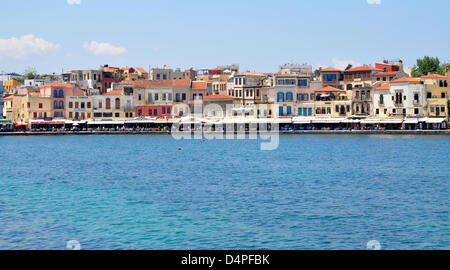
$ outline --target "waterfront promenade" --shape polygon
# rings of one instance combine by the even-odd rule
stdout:
[[[279,134],[284,134],[307,135],[316,134],[318,135],[325,134],[360,135],[431,135],[450,136],[450,130],[305,130],[301,131],[279,131]],[[82,135],[86,136],[93,135],[171,135],[171,131],[53,131],[55,132],[50,131],[46,132],[0,132],[0,136],[75,136]],[[207,134],[222,133],[220,132],[212,132],[204,131],[203,134]],[[236,131],[235,134],[247,134],[250,132],[240,132]],[[265,132],[257,132],[261,134]]]

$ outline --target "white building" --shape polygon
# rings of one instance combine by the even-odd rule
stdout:
[[[39,87],[50,82],[51,81],[46,79],[40,78],[37,78],[33,79],[28,79],[24,80],[24,86],[27,87]]]
[[[421,82],[420,78],[405,77],[405,78],[398,79],[385,84],[375,89],[374,94],[374,116],[378,117],[419,118],[426,116],[426,87]]]
[[[3,116],[3,83],[4,82],[0,81],[0,119],[1,119],[5,118]]]

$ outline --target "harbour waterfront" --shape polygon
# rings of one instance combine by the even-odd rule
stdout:
[[[450,249],[449,198],[450,178],[448,152],[450,141],[449,136],[333,135],[309,135],[301,136],[281,135],[278,149],[274,151],[260,151],[258,140],[175,140],[170,136],[75,136],[53,137],[0,137],[1,152],[0,201],[0,249],[65,249],[67,241],[74,240],[80,242],[82,249],[365,249],[367,241],[378,240],[383,249]]]

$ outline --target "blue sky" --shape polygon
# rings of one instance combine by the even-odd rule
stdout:
[[[386,59],[403,59],[407,66],[412,66],[418,58],[426,55],[437,56],[443,61],[450,61],[450,28],[447,20],[450,1],[446,0],[421,1],[417,0],[316,0],[312,1],[288,0],[267,1],[239,0],[218,1],[196,0],[192,1],[112,0],[15,0],[2,3],[2,30],[0,34],[0,71],[21,73],[30,66],[43,73],[58,72],[62,70],[96,68],[102,64],[143,67],[168,65],[174,68],[209,68],[224,64],[239,63],[242,70],[272,72],[277,71],[278,66],[287,62],[306,63],[315,66],[344,66],[348,61],[357,64],[369,64]]]

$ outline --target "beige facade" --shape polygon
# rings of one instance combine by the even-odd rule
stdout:
[[[35,93],[18,96],[14,96],[13,102],[12,111],[9,115],[9,120],[13,121],[11,122],[27,125],[30,123],[30,120],[44,119],[51,116],[51,97],[42,97]]]

